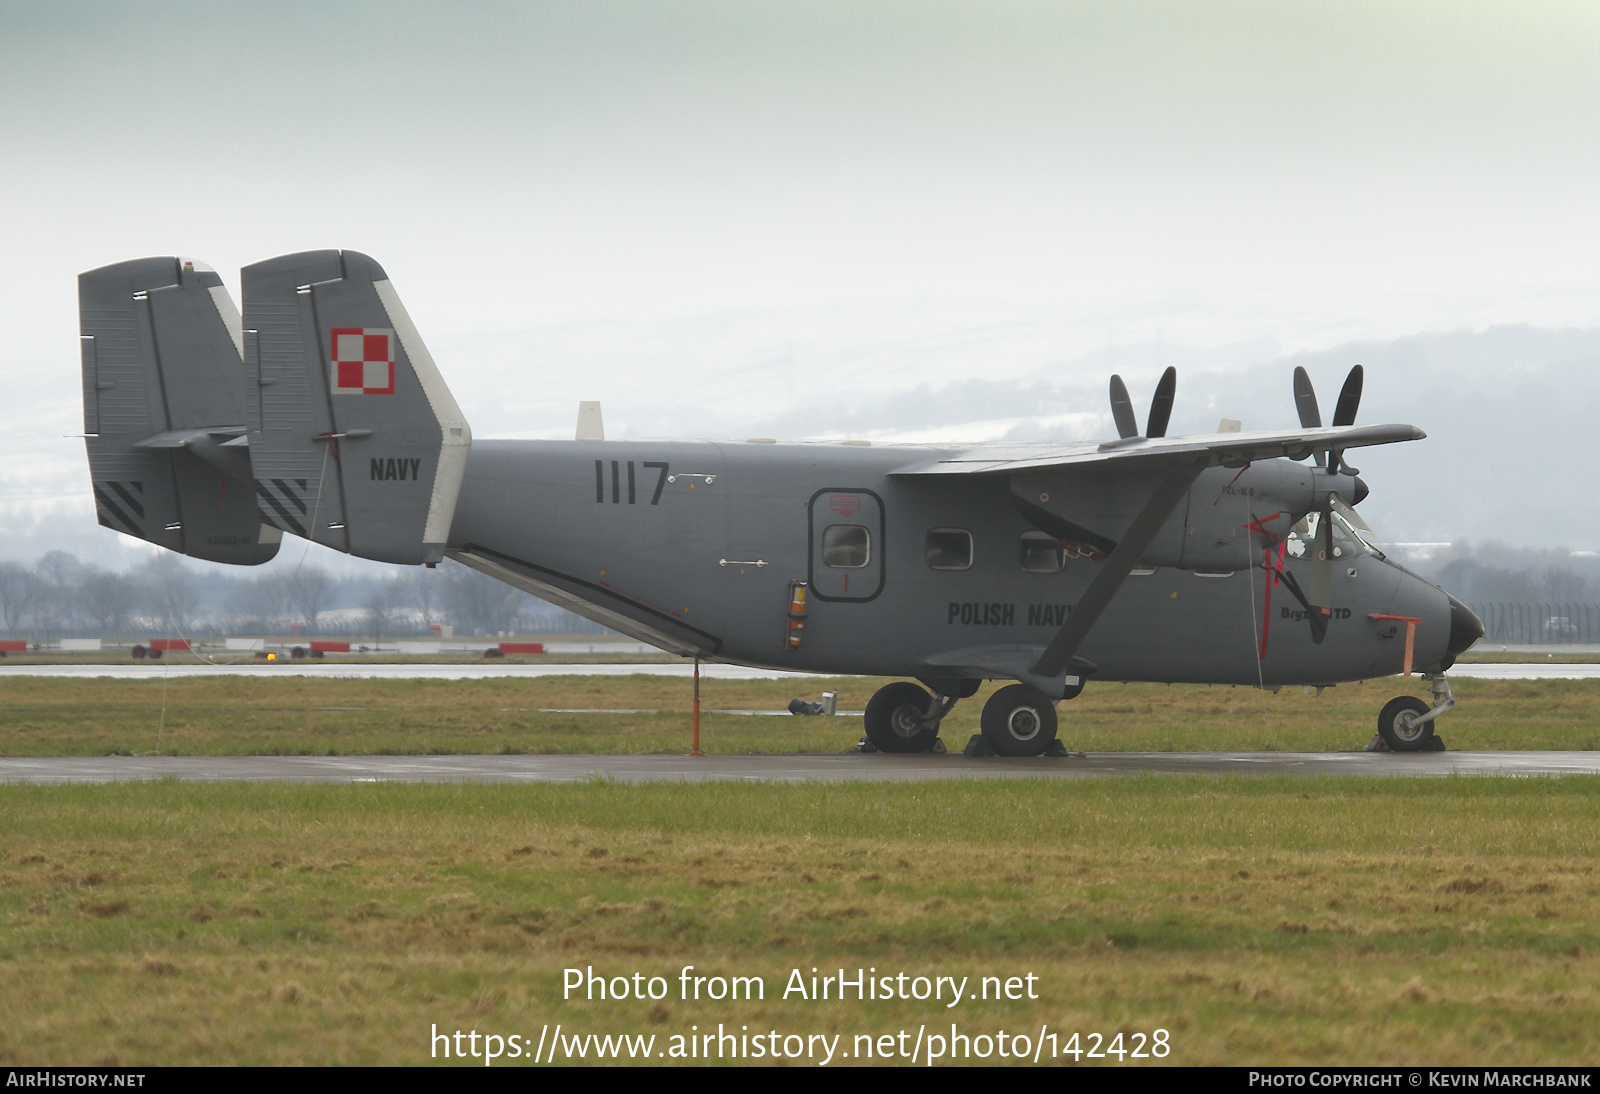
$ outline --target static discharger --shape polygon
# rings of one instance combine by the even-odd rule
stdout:
[[[788,613],[788,626],[787,649],[796,650],[801,647],[807,609],[806,595],[807,585],[802,581],[790,581],[790,599]]]

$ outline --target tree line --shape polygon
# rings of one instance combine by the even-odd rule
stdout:
[[[32,566],[16,561],[0,562],[0,621],[11,636],[33,638],[71,637],[142,638],[165,635],[189,637],[285,634],[297,623],[310,635],[382,638],[430,635],[430,624],[447,624],[462,636],[531,633],[600,634],[605,628],[450,560],[431,570],[419,566],[391,574],[337,575],[318,565],[254,574],[200,569],[173,555],[159,555],[120,571],[106,569],[59,550],[42,555]]]

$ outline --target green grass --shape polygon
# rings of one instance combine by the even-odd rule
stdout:
[[[0,677],[0,756],[103,755],[108,753],[243,754],[612,753],[685,752],[689,741],[690,683],[680,678],[583,676],[461,681],[310,679],[289,675],[274,679],[236,678],[141,680]],[[1373,735],[1378,710],[1395,693],[1426,694],[1419,682],[1394,679],[1328,689],[1320,697],[1291,687],[1274,696],[1251,688],[1091,684],[1079,699],[1060,705],[1061,739],[1070,749],[1087,751],[1330,750],[1361,748]],[[1454,749],[1600,749],[1600,681],[1458,681],[1454,683],[1461,704],[1439,722],[1439,732]],[[784,709],[792,697],[819,698],[823,689],[839,689],[841,709],[861,709],[882,680],[870,678],[703,681],[702,746],[721,753],[840,752],[854,745],[863,731],[860,718],[755,717],[715,713],[726,709]],[[942,728],[947,747],[960,748],[977,730],[982,703],[997,685],[989,684],[976,698],[961,702]],[[586,708],[635,708],[654,713],[542,713]]]
[[[0,789],[0,1063],[426,1062],[429,1026],[536,1035],[546,1021],[576,1031],[672,1034],[722,1023],[797,1032],[880,1033],[955,1020],[971,1030],[1171,1031],[1174,1063],[1591,1063],[1599,1046],[1600,778],[1392,780],[1167,777],[1096,781],[814,785],[324,786],[151,784]],[[916,1002],[786,1003],[775,997],[793,967],[965,975],[1038,975],[1039,1000],[965,1003],[955,1012]],[[675,977],[685,963],[705,972],[765,976],[767,1000],[755,1003],[562,1001],[562,969]]]

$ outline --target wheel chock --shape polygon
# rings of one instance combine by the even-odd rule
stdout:
[[[969,757],[993,757],[995,753],[993,747],[984,735],[980,733],[972,736],[962,752]]]
[[[941,737],[937,736],[929,752],[936,754],[947,754],[947,749]]]
[[[878,750],[867,737],[863,736],[855,747],[849,751],[857,753],[876,753]]]
[[[1429,739],[1423,750],[1424,751],[1445,751],[1447,746],[1444,739],[1436,735]]]
[[[1372,739],[1361,751],[1368,752],[1386,752],[1391,751],[1386,741],[1379,734],[1375,734]]]
[[[1049,757],[1072,757],[1076,753],[1070,752],[1058,738],[1051,741],[1044,751],[1043,755]]]

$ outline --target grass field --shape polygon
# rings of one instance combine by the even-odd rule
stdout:
[[[546,1022],[574,1032],[672,1034],[723,1023],[798,1033],[889,1034],[908,1027],[1121,1032],[1169,1030],[1173,1063],[1592,1063],[1600,1046],[1600,876],[1600,779],[1313,780],[1163,777],[1080,782],[896,785],[261,786],[154,783],[90,787],[0,787],[0,1063],[402,1063],[428,1060],[430,1026],[537,1036]],[[953,1012],[931,1003],[780,1001],[789,969],[819,967],[967,976],[1036,974],[1038,1000],[967,1002]],[[764,1003],[561,1001],[564,967],[675,977],[684,963],[706,973],[765,976]]]
[[[559,677],[465,681],[321,680],[289,676],[277,679],[232,678],[156,680],[0,678],[0,754],[18,756],[161,752],[178,754],[587,753],[688,751],[690,689],[687,680],[656,677]],[[1395,679],[1329,689],[1319,697],[1290,687],[1275,695],[1248,688],[1108,684],[1088,687],[1080,698],[1060,706],[1061,738],[1070,749],[1087,751],[1248,750],[1331,750],[1360,748],[1372,737],[1379,708],[1396,693],[1426,694],[1419,682]],[[1600,681],[1456,681],[1460,705],[1438,724],[1449,747],[1461,749],[1600,749]],[[854,745],[863,730],[860,718],[760,717],[714,713],[730,709],[783,709],[796,694],[816,700],[824,689],[839,689],[841,709],[861,709],[881,679],[703,681],[702,746],[720,753],[840,752]],[[958,706],[941,731],[948,747],[960,748],[978,728],[978,713],[993,684]],[[646,713],[551,713],[598,708]]]

